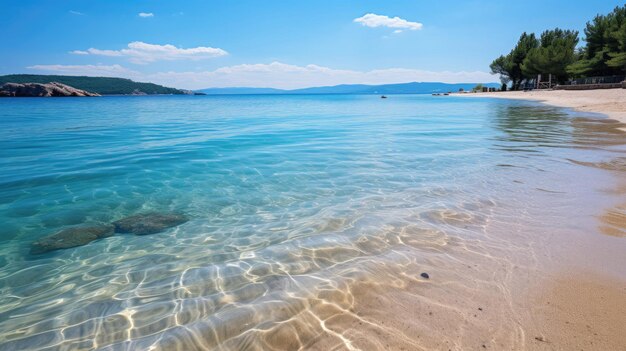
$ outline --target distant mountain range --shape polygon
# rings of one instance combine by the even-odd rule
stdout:
[[[196,94],[227,95],[244,94],[382,94],[420,94],[450,92],[456,92],[460,89],[471,90],[478,83],[460,83],[454,84],[435,82],[413,82],[408,83],[377,85],[349,84],[288,90],[283,89],[238,87],[230,88],[211,88],[196,90]],[[151,83],[136,82],[129,79],[119,78],[79,76],[46,75],[14,74],[0,76],[0,85],[7,83],[45,83],[58,82],[82,90],[102,95],[136,95],[173,94],[177,95],[194,94],[192,91],[167,87]],[[489,83],[482,86],[495,87],[500,87],[499,83]]]
[[[193,94],[193,92],[184,90],[166,87],[151,83],[147,83],[135,82],[129,79],[119,78],[99,77],[77,76],[16,74],[0,76],[0,85],[7,83],[39,83],[44,84],[54,82],[60,83],[82,90],[103,95],[141,95],[164,94],[174,94],[178,95],[187,94]]]
[[[316,87],[288,90],[268,88],[248,88],[244,87],[230,88],[210,88],[198,90],[196,91],[212,95],[247,94],[420,94],[450,92],[456,92],[460,89],[466,90],[470,90],[479,83],[460,83],[454,84],[435,82],[413,82],[408,83],[377,85],[365,85],[361,84],[343,85]],[[500,88],[500,83],[489,83],[482,86]]]

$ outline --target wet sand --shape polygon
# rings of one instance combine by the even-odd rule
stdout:
[[[561,278],[546,284],[544,289],[537,291],[533,317],[537,332],[534,348],[541,350],[561,349],[566,350],[624,350],[626,346],[626,334],[623,329],[626,324],[626,282],[615,281],[612,277],[601,276],[582,272],[565,272]]]
[[[508,250],[509,257],[503,257],[504,247],[486,247],[482,244],[466,246],[465,257],[459,257],[453,263],[448,255],[434,255],[421,262],[412,262],[405,267],[401,280],[387,281],[381,277],[377,283],[368,279],[352,281],[340,297],[329,300],[322,299],[311,311],[336,335],[315,335],[298,347],[315,350],[593,350],[623,350],[626,343],[623,327],[626,323],[626,280],[613,275],[598,273],[597,268],[609,261],[601,257],[606,243],[589,248],[591,252],[588,258],[577,264],[563,263],[558,266],[587,267],[565,271],[553,271],[539,263],[547,259],[557,261],[556,256],[573,261],[558,254],[550,257],[539,250],[539,256],[523,258],[516,250]],[[293,334],[286,333],[286,337],[273,340],[272,349],[280,349],[294,340]],[[519,247],[521,252],[532,252],[531,243],[526,247]],[[422,278],[419,273],[428,270],[429,279]],[[604,254],[613,257],[620,254],[615,250]],[[294,326],[301,337],[306,334]],[[467,258],[476,262],[468,265]],[[569,254],[575,253],[567,248]]]
[[[382,322],[375,328],[358,321],[352,323],[355,330],[366,328],[360,340],[364,349],[396,349],[401,350],[424,349],[459,350],[470,349],[557,350],[626,350],[626,272],[624,254],[626,231],[626,205],[618,200],[614,206],[602,210],[595,218],[596,226],[578,230],[564,229],[550,238],[507,253],[502,247],[490,247],[481,257],[479,247],[467,247],[468,256],[460,261],[477,263],[466,266],[440,262],[436,273],[430,275],[447,282],[442,287],[435,280],[409,279],[404,287],[361,286],[355,289],[356,313]],[[583,142],[589,147],[625,144],[626,89],[611,90],[507,92],[464,94],[459,96],[502,98],[539,101],[550,105],[603,114],[619,122],[586,123],[593,120],[579,119],[584,126],[582,135],[593,130],[594,134],[600,131],[609,137]],[[622,157],[599,163],[569,160],[573,163],[611,173],[616,183],[593,191],[620,198],[626,193],[626,165]],[[404,338],[399,338],[392,333],[385,334],[384,323],[394,331],[403,331]],[[375,344],[365,335],[377,335]],[[507,231],[502,228],[490,228],[490,232]],[[534,256],[524,258],[524,253]]]
[[[576,90],[561,90],[529,91],[525,92],[521,91],[494,92],[488,93],[464,94],[455,94],[459,96],[478,97],[489,97],[510,99],[539,101],[554,106],[569,108],[579,111],[598,113],[606,115],[614,119],[626,124],[626,89],[621,89]]]
[[[402,288],[382,287],[374,284],[354,285],[353,290],[355,305],[348,314],[338,310],[331,316],[326,315],[326,326],[340,333],[350,344],[328,338],[318,340],[306,347],[317,350],[330,349],[395,350],[481,350],[623,350],[626,344],[626,335],[623,330],[626,320],[626,283],[618,283],[611,277],[599,277],[591,274],[570,272],[555,276],[553,281],[546,280],[529,294],[528,302],[510,305],[501,305],[487,297],[491,294],[477,292],[467,295],[459,294],[455,297],[446,290],[467,286],[452,284],[441,286],[436,282],[413,282]],[[497,289],[498,284],[476,284],[475,289]],[[502,325],[503,318],[516,309],[517,318],[509,316]]]

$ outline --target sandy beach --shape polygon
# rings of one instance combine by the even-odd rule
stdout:
[[[604,114],[613,119],[626,123],[626,89],[599,89],[595,90],[569,90],[521,91],[493,92],[489,93],[463,94],[457,94],[461,96],[505,98],[510,99],[539,101],[551,105],[560,107],[571,108],[577,111],[591,112]]]

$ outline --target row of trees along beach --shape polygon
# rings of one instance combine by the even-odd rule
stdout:
[[[539,38],[533,33],[523,33],[514,47],[507,55],[502,55],[494,60],[490,66],[492,74],[500,74],[504,91],[509,84],[511,89],[518,90],[534,82],[541,81],[543,77],[550,77],[550,83],[559,84],[564,84],[573,79],[596,77],[605,77],[603,81],[616,80],[622,81],[626,72],[626,5],[616,8],[610,13],[604,15],[600,14],[587,23],[584,32],[584,45],[578,46],[580,40],[578,31],[557,28],[544,31]]]

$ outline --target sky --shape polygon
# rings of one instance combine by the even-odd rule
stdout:
[[[0,0],[0,22],[3,30],[0,39],[0,74],[29,73],[122,77],[187,89],[218,87],[268,87],[289,89],[340,84],[380,84],[422,81],[457,83],[497,82],[499,78],[489,73],[489,65],[494,58],[509,52],[523,31],[537,33],[557,27],[583,31],[585,24],[597,14],[605,14],[625,2],[602,0],[528,0],[524,1],[466,0],[433,1],[419,0],[242,0],[167,1],[153,0],[129,1],[124,0],[94,1],[16,1]]]

